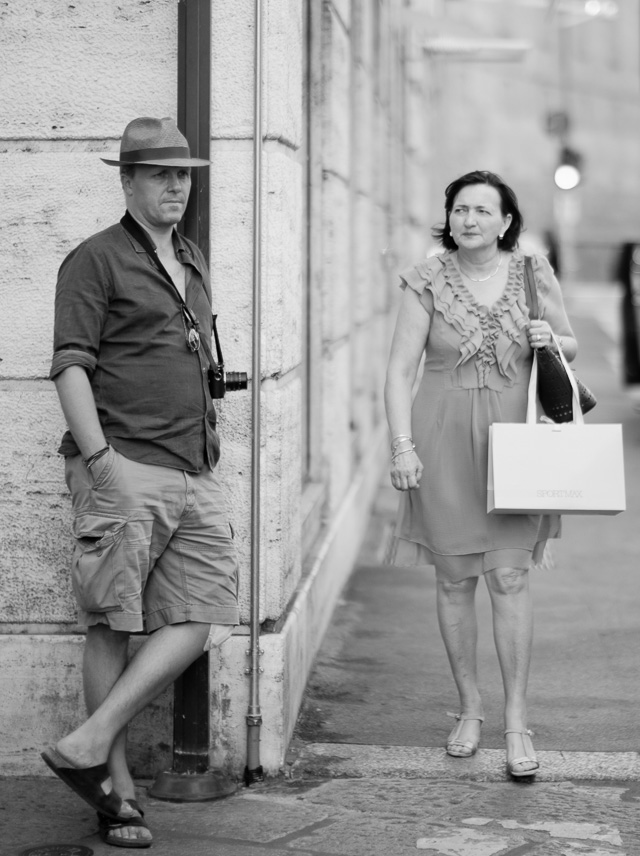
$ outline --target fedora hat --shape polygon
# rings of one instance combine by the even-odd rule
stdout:
[[[144,117],[132,120],[126,127],[122,136],[119,159],[100,158],[105,163],[112,166],[120,166],[136,164],[179,167],[184,166],[197,167],[209,165],[209,160],[191,157],[188,141],[179,130],[173,119],[166,117],[161,119]]]

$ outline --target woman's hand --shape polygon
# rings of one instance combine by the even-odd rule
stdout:
[[[423,468],[421,461],[413,450],[408,450],[391,462],[391,480],[393,487],[397,490],[405,491],[419,487],[419,483]]]
[[[533,349],[539,349],[543,347],[551,345],[555,349],[552,337],[552,330],[548,322],[537,319],[530,322],[528,333],[528,337],[530,345]]]

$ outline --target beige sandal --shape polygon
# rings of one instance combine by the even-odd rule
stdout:
[[[539,763],[536,756],[531,739],[534,733],[530,730],[506,729],[504,733],[506,735],[510,733],[521,735],[525,755],[511,760],[507,759],[507,769],[509,774],[516,778],[534,776],[540,767]],[[532,768],[527,770],[515,770],[516,767],[525,763],[536,765]]]
[[[457,723],[447,739],[446,751],[451,757],[466,758],[472,757],[477,751],[479,744],[479,737],[477,741],[462,741],[460,737],[465,721],[475,721],[484,722],[484,716],[472,716],[447,712],[447,715],[456,719]]]

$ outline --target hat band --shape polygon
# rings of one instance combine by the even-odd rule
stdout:
[[[119,153],[121,161],[131,163],[149,161],[157,159],[191,158],[189,147],[167,147],[163,148],[153,148],[134,150]]]

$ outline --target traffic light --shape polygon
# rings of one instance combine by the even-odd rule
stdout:
[[[563,190],[570,190],[575,188],[580,183],[582,175],[582,156],[574,150],[566,146],[561,149],[559,162],[555,170],[554,179],[556,186]]]

